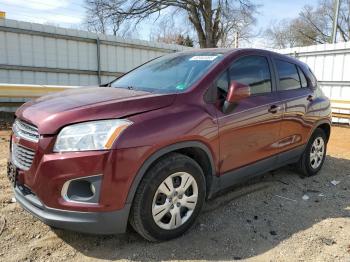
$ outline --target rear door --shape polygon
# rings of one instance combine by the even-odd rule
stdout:
[[[225,99],[229,82],[233,80],[240,83],[251,86],[251,96],[242,100],[238,101],[235,107],[231,112],[224,114],[219,106],[218,115],[220,145],[221,173],[225,173],[244,166],[272,156],[276,154],[276,149],[274,145],[279,138],[280,122],[282,115],[282,109],[278,102],[278,97],[274,91],[275,82],[271,68],[271,61],[268,56],[256,54],[253,54],[240,57],[233,61],[229,69],[220,76],[217,82],[217,86],[221,94],[221,99]]]
[[[300,66],[288,60],[283,60],[283,58],[275,58],[274,61],[275,67],[277,74],[277,93],[282,103],[285,110],[284,111],[281,127],[281,140],[278,142],[277,147],[279,152],[283,152],[297,147],[307,142],[308,136],[316,117],[317,110],[313,110],[314,104],[314,90],[311,81],[307,79],[306,75]]]

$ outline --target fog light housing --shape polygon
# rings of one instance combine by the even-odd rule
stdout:
[[[82,203],[89,204],[98,204],[99,198],[100,189],[102,177],[100,174],[95,176],[83,177],[75,179],[70,180],[65,182],[62,188],[61,194],[64,200],[68,202]]]

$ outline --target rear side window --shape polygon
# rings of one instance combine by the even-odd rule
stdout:
[[[300,68],[301,67],[296,67],[298,68],[298,72],[300,77],[301,85],[302,88],[304,88],[308,86],[307,80],[304,73],[303,72]]]
[[[301,88],[301,84],[297,68],[298,67],[294,64],[280,60],[275,60],[279,77],[280,79],[279,90],[288,90],[297,89]]]
[[[268,62],[266,57],[260,56],[248,56],[237,59],[231,66],[229,72],[231,81],[236,81],[243,84],[250,86],[251,90],[251,94],[259,94],[264,93],[271,92],[271,76]]]
[[[311,83],[313,87],[317,86],[317,80],[314,74],[310,68],[309,67],[310,74],[311,72],[310,77]]]

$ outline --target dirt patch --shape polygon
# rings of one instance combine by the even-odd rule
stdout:
[[[144,240],[131,230],[127,234],[116,236],[94,236],[59,230],[53,230],[30,215],[12,200],[13,194],[6,176],[6,160],[8,149],[8,131],[0,131],[0,261],[54,261],[129,260],[141,261],[178,260],[212,260],[216,261],[245,259],[249,261],[350,261],[350,129],[335,127],[332,131],[327,158],[324,167],[318,176],[303,179],[298,176],[290,166],[267,174],[259,180],[229,191],[208,202],[193,228],[183,237],[167,242],[154,244]]]

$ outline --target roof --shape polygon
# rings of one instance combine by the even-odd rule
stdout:
[[[189,49],[178,53],[189,53],[194,54],[199,53],[203,54],[204,53],[209,53],[213,54],[218,53],[227,55],[231,54],[235,52],[253,51],[257,51],[262,53],[274,55],[276,57],[284,58],[285,59],[298,64],[306,64],[299,60],[290,56],[289,56],[279,53],[269,50],[264,49],[246,48],[205,48],[201,49]]]

